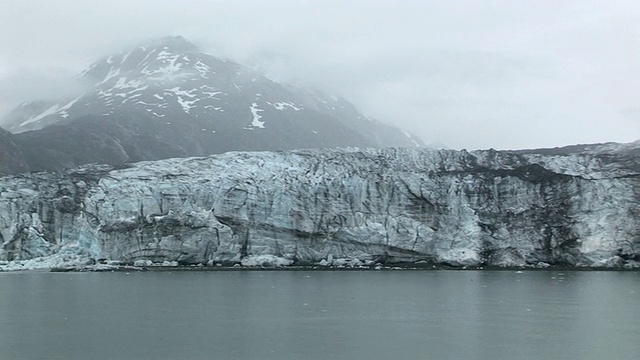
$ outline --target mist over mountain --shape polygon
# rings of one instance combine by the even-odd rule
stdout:
[[[113,164],[173,157],[200,156],[235,150],[282,150],[306,148],[359,147],[417,147],[425,145],[418,139],[396,128],[361,114],[352,104],[343,98],[328,96],[317,90],[277,83],[255,70],[233,62],[202,53],[197,47],[180,36],[157,39],[129,50],[103,57],[80,74],[78,80],[87,85],[88,90],[76,97],[55,102],[36,100],[22,104],[3,119],[1,125],[14,134],[13,140],[24,153],[31,170],[48,170],[95,162]]]

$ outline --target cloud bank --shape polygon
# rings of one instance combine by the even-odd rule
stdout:
[[[632,141],[640,138],[640,12],[635,1],[513,1],[507,0],[397,1],[197,1],[182,2],[177,0],[88,2],[79,0],[49,1],[7,1],[0,3],[0,43],[4,56],[0,60],[0,111],[6,111],[21,101],[79,91],[76,83],[65,81],[101,56],[162,35],[182,35],[209,53],[262,69],[275,80],[308,84],[346,97],[367,114],[413,132],[430,142],[439,142],[453,148],[526,148],[609,141]]]

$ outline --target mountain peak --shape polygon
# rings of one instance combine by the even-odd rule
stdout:
[[[96,81],[100,87],[109,86],[118,81],[129,81],[140,77],[158,80],[169,80],[181,77],[190,73],[203,73],[206,69],[202,68],[197,59],[203,56],[198,47],[181,36],[167,36],[140,43],[134,48],[104,57],[90,66],[80,75],[89,83]]]
[[[187,40],[183,37],[178,35],[179,36],[168,36],[154,39],[142,45],[143,48],[152,49],[166,49],[171,51],[175,53],[185,53],[200,52],[197,46]]]

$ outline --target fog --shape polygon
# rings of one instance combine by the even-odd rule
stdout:
[[[368,115],[417,134],[428,142],[440,143],[452,148],[490,148],[505,149],[547,147],[608,141],[629,142],[640,138],[640,7],[635,0],[587,1],[440,0],[390,1],[295,1],[113,0],[105,2],[74,0],[46,1],[16,1],[0,0],[0,113],[5,114],[22,101],[53,98],[81,91],[72,78],[100,57],[156,37],[180,34],[209,54],[226,57],[249,66],[260,68],[275,80],[309,85],[346,97]]]

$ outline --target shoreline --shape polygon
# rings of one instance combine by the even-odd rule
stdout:
[[[350,259],[343,258],[335,259],[331,256],[318,262],[295,262],[291,260],[271,255],[263,255],[246,257],[240,261],[232,261],[201,263],[180,263],[176,261],[155,262],[148,259],[141,259],[124,261],[118,260],[96,260],[77,255],[64,254],[47,257],[42,257],[29,260],[5,261],[0,262],[0,273],[33,271],[44,272],[139,272],[149,271],[156,272],[174,271],[178,272],[201,271],[356,271],[430,271],[439,270],[462,271],[617,271],[640,271],[640,263],[635,261],[624,263],[604,262],[586,265],[552,264],[542,262],[512,265],[503,265],[453,264],[444,262],[410,261],[391,261],[383,262],[370,260]]]
[[[2,271],[6,273],[31,271],[60,273],[69,272],[163,272],[215,272],[238,271],[511,271],[522,272],[545,271],[587,271],[640,272],[640,268],[583,267],[557,266],[540,267],[518,266],[457,266],[435,265],[411,266],[404,265],[392,266],[364,266],[360,267],[312,265],[304,266],[215,266],[193,265],[165,266],[161,265],[145,266],[140,267],[123,265],[121,266],[111,266],[57,267],[45,269],[31,269]]]

